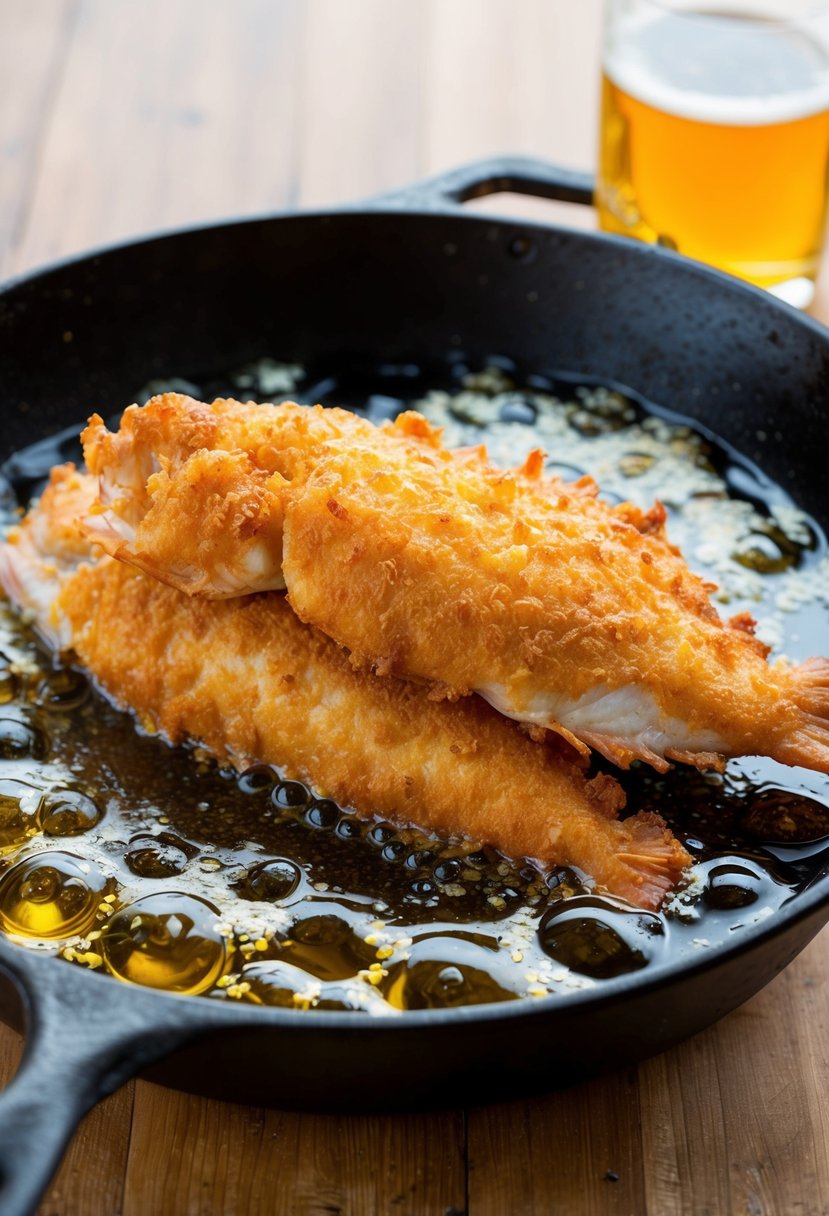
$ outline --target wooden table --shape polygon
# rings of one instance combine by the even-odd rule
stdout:
[[[235,0],[3,0],[0,11],[0,271],[5,276],[83,248],[139,233],[210,219],[355,199],[479,156],[504,152],[539,154],[584,169],[592,165],[597,93],[599,0]],[[298,1116],[194,1098],[142,1082],[129,1084],[94,1111],[79,1130],[41,1210],[59,1216],[238,1213],[511,1214],[816,1216],[829,1212],[829,1014],[824,994],[829,972],[829,934],[825,933],[765,991],[718,1026],[636,1068],[539,1100],[419,1117],[362,1118]],[[521,212],[591,225],[589,212],[523,201]],[[0,1082],[11,1077],[21,1049],[18,1037],[0,1026]],[[829,278],[824,278],[814,312],[829,321]],[[511,201],[485,205],[515,211]]]

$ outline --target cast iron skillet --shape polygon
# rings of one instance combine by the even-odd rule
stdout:
[[[590,179],[539,162],[509,159],[473,165],[359,207],[233,223],[158,237],[73,260],[9,284],[0,294],[0,458],[99,409],[107,415],[124,406],[150,377],[177,375],[206,380],[257,357],[372,368],[383,362],[440,367],[449,353],[465,352],[473,366],[500,352],[537,371],[566,371],[594,381],[619,383],[706,424],[794,492],[799,504],[829,524],[821,434],[829,392],[829,333],[771,297],[664,250],[601,235],[464,214],[459,203],[501,189],[589,204]],[[432,1105],[461,1093],[468,1102],[550,1087],[663,1049],[711,1023],[751,996],[790,961],[829,918],[829,874],[825,874],[769,921],[741,934],[739,943],[651,974],[650,968],[561,999],[410,1013],[390,1021],[337,1012],[297,1012],[182,997],[125,985],[0,940],[5,1015],[11,1019],[23,993],[27,1041],[21,1070],[0,1099],[0,1209],[8,1216],[33,1208],[80,1116],[127,1078],[166,1056],[150,1075],[171,1085],[241,1101],[345,1110]]]

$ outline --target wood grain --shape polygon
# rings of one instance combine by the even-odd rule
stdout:
[[[645,1211],[642,1158],[639,1137],[639,1105],[636,1069],[632,1069],[542,1098],[469,1112],[469,1213],[509,1213],[520,1216],[551,1210],[558,1216],[617,1216]]]
[[[597,65],[601,6],[598,0],[584,0],[578,5],[552,4],[545,0],[491,0],[484,6],[476,0],[429,0],[428,75],[423,105],[428,119],[425,134],[425,160],[428,170],[448,168],[466,159],[508,153],[541,156],[580,168],[592,168],[597,134],[599,83]]]
[[[130,1083],[99,1104],[83,1121],[74,1136],[60,1168],[46,1194],[39,1210],[40,1216],[71,1216],[88,1213],[103,1216],[121,1211],[125,1185],[125,1171],[132,1121],[134,1084]]]
[[[6,1087],[16,1072],[19,1065],[23,1049],[23,1038],[4,1025],[0,1024],[0,1090]]]
[[[304,50],[301,101],[302,140],[299,203],[303,206],[318,206],[358,199],[412,181],[422,173],[421,153],[424,116],[422,103],[424,6],[404,0],[360,0],[356,6],[336,0],[308,0],[305,6],[307,24]]]
[[[352,1117],[297,1115],[237,1106],[177,1094],[147,1083],[138,1084],[123,1211],[124,1216],[142,1216],[147,1212],[180,1213],[190,1216],[216,1216],[223,1212],[237,1212],[252,1216],[288,1216],[296,1211],[322,1216],[360,1216],[364,1213],[444,1212],[464,1209],[465,1173],[462,1115]]]
[[[54,99],[26,209],[27,220],[13,259],[15,270],[100,243],[177,225],[284,208],[296,202],[299,135],[296,104],[302,59],[298,55],[305,10],[293,0],[202,0],[171,6],[164,0],[81,0],[53,89]]]
[[[120,1211],[123,1192],[132,1115],[134,1085],[130,1083],[98,1105],[83,1121],[74,1136],[60,1168],[51,1185],[39,1210],[42,1216],[71,1216],[75,1213],[102,1215]],[[20,1063],[24,1039],[6,1026],[0,1025],[0,1089],[4,1088],[13,1077]]]
[[[648,1211],[680,1216],[690,1212],[711,1216],[721,1213],[784,1213],[788,1216],[824,1216],[829,1209],[829,1137],[826,1126],[826,1095],[829,1090],[829,1015],[824,998],[829,977],[829,945],[825,932],[777,979],[749,1003],[715,1027],[641,1067],[642,1138]]]
[[[65,48],[71,37],[77,14],[77,0],[18,0],[7,5],[2,15],[2,36],[0,40],[0,79],[3,83],[0,110],[0,271],[4,278],[17,268],[20,249],[29,218],[30,201],[35,182],[40,174],[43,144],[49,130],[60,85]]]
[[[569,4],[532,0],[246,0],[2,0],[0,21],[0,270],[7,274],[96,244],[166,227],[300,205],[324,205],[362,197],[474,158],[507,152],[537,155],[586,169],[593,164],[597,113],[600,0]],[[551,1212],[568,1216],[825,1216],[829,1211],[829,933],[824,932],[788,970],[749,1004],[699,1037],[633,1070],[531,1101],[434,1116],[355,1118],[297,1115],[206,1101],[138,1081],[107,1100],[82,1125],[40,1210],[50,1216],[164,1216],[277,1213],[503,1216]],[[488,210],[586,225],[596,222],[589,211],[502,196],[473,204]],[[20,1039],[0,1026],[0,1087],[6,1083],[20,1060]],[[829,265],[821,276],[814,314],[829,321]]]

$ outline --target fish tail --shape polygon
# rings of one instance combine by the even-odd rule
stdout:
[[[675,887],[681,873],[691,862],[690,856],[659,815],[653,812],[642,811],[618,824],[622,838],[616,858],[627,873],[613,886],[617,893],[641,907],[655,909],[660,906],[666,894]]]
[[[790,699],[794,706],[794,724],[771,751],[773,758],[785,764],[798,765],[829,774],[829,658],[813,657],[789,670]]]

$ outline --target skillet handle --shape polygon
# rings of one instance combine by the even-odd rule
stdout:
[[[25,976],[15,976],[26,997],[27,1029],[25,1052],[18,1072],[0,1096],[0,1212],[5,1216],[31,1216],[49,1183],[78,1122],[99,1099],[109,1094],[143,1067],[195,1035],[175,1001],[165,1022],[159,1026],[157,1006],[152,1013],[146,1006],[144,993],[137,989],[125,1010],[125,1002],[111,999],[111,979],[92,980],[73,966],[44,957],[32,961],[46,963],[53,975],[44,974],[40,983],[30,973],[42,968],[27,966]]]
[[[446,210],[447,205],[459,205],[469,200],[503,192],[510,192],[591,206],[594,200],[595,179],[591,173],[565,168],[537,158],[505,156],[476,161],[398,190],[381,195],[369,201],[368,206],[382,208],[391,206],[408,210]]]

